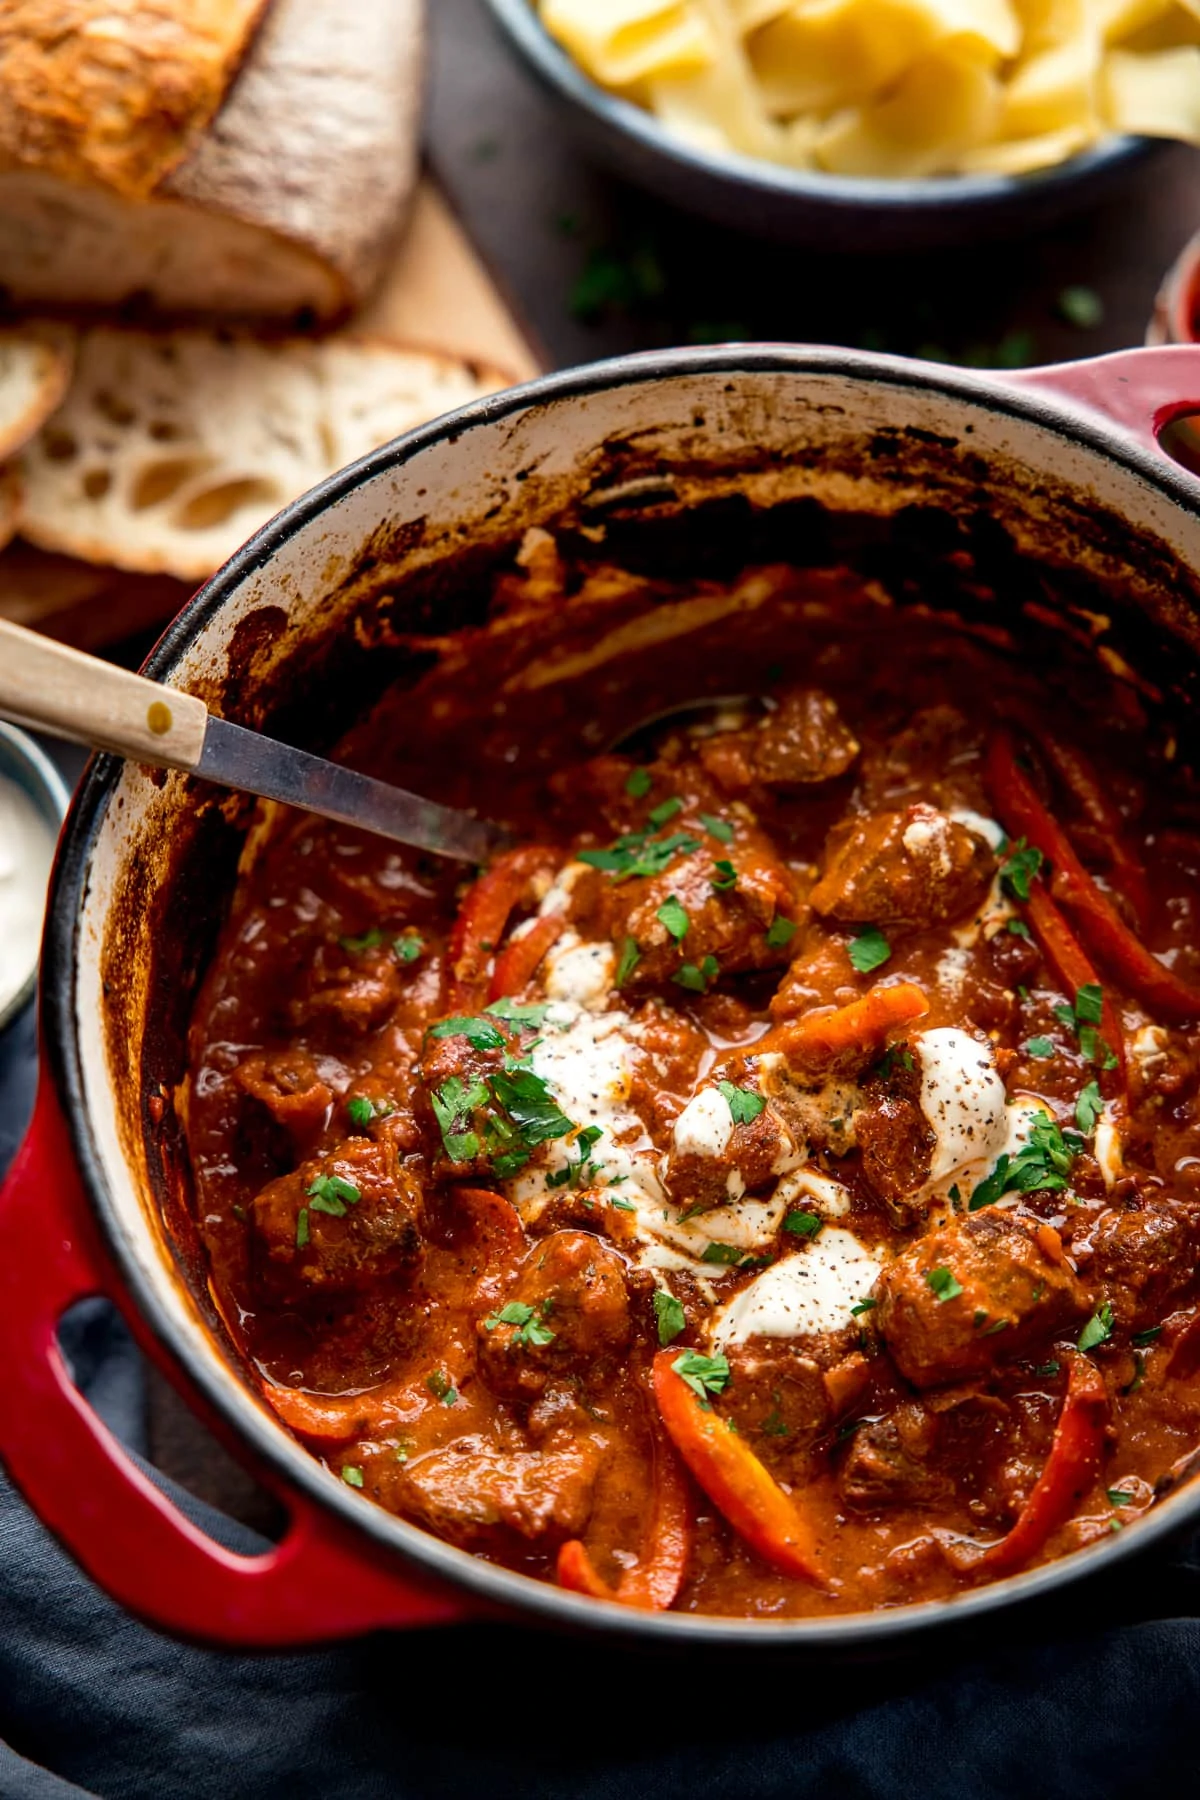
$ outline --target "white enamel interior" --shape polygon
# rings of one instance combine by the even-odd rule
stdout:
[[[1137,523],[1162,541],[1186,568],[1200,569],[1200,516],[1154,480],[1153,466],[1114,430],[1109,442],[1131,460],[1123,462],[1072,431],[1071,409],[1007,391],[998,379],[838,351],[744,352],[729,351],[616,364],[611,386],[598,371],[581,371],[572,390],[514,404],[504,398],[473,410],[450,438],[417,434],[389,466],[379,466],[295,531],[263,565],[247,573],[180,655],[169,678],[184,689],[218,671],[238,620],[262,604],[286,605],[293,621],[317,631],[346,568],[378,527],[425,518],[424,538],[408,555],[409,566],[443,555],[463,541],[463,523],[489,537],[506,537],[562,502],[564,487],[586,492],[606,468],[598,446],[615,437],[645,440],[663,460],[710,465],[687,476],[697,491],[723,480],[723,462],[749,447],[779,458],[780,468],[754,482],[773,496],[814,494],[829,506],[891,510],[912,500],[933,498],[916,475],[910,485],[878,482],[866,464],[850,472],[829,469],[830,458],[870,430],[914,428],[958,439],[988,466],[999,505],[1023,479],[1045,491],[1028,518],[1027,547],[1070,556],[1069,529],[1055,496],[1081,494]],[[262,1411],[226,1364],[172,1271],[137,1145],[125,1142],[117,1096],[138,1056],[132,1045],[126,1070],[109,1065],[99,961],[113,894],[143,831],[168,828],[180,777],[161,787],[130,765],[113,787],[96,842],[80,916],[74,1019],[89,1131],[111,1210],[110,1234],[128,1273],[137,1274],[156,1299],[159,1330],[237,1428],[262,1437]],[[488,1568],[381,1513],[370,1529],[425,1561],[503,1596],[538,1605],[538,1585]],[[364,1504],[320,1475],[311,1458],[278,1426],[272,1453],[287,1477],[312,1489],[314,1475],[327,1483],[327,1503],[362,1523]],[[1037,1584],[1037,1575],[1002,1584],[1009,1589]],[[793,1621],[787,1629],[813,1634],[813,1622]],[[1138,570],[1112,570],[1137,586]]]

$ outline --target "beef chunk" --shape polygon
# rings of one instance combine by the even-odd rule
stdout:
[[[850,1332],[789,1341],[759,1338],[728,1350],[731,1374],[724,1407],[761,1459],[784,1478],[800,1476],[815,1442],[861,1397],[869,1379],[866,1359],[849,1348]]]
[[[917,1401],[903,1402],[885,1418],[866,1422],[855,1431],[836,1481],[844,1502],[858,1509],[873,1510],[891,1505],[925,1505],[947,1499],[954,1486],[948,1474],[934,1461],[939,1437],[939,1420]]]
[[[919,802],[902,810],[848,819],[836,827],[827,842],[824,872],[809,896],[815,911],[841,922],[926,927],[953,920],[981,901],[994,875],[997,861],[985,838],[932,807]]]
[[[1165,1197],[1134,1211],[1111,1211],[1103,1215],[1094,1233],[1092,1274],[1111,1305],[1118,1324],[1130,1330],[1158,1322],[1176,1297],[1195,1282],[1200,1254],[1200,1208]]]
[[[874,1289],[878,1305],[873,1318],[902,1374],[917,1387],[936,1386],[986,1372],[1001,1360],[1021,1354],[1091,1308],[1089,1298],[1066,1261],[1058,1235],[1047,1225],[1027,1225],[991,1208],[933,1229],[885,1268]]]
[[[360,1037],[378,1027],[396,1007],[404,988],[402,969],[389,941],[372,943],[357,951],[345,948],[345,941],[320,944],[306,979],[288,1006],[289,1022],[297,1028],[327,1025],[343,1036]]]
[[[961,804],[963,768],[978,759],[981,749],[981,730],[952,705],[940,704],[920,709],[900,731],[864,757],[860,785],[865,804],[872,809],[895,805],[915,794],[945,804]]]
[[[591,1440],[583,1439],[559,1449],[516,1450],[498,1448],[489,1437],[467,1436],[441,1449],[429,1451],[390,1473],[388,1504],[445,1540],[468,1549],[512,1550],[522,1542],[550,1546],[580,1535],[587,1525],[602,1452]]]
[[[494,1312],[478,1324],[479,1372],[493,1392],[515,1400],[536,1398],[551,1380],[570,1375],[592,1382],[603,1382],[628,1344],[632,1332],[624,1267],[619,1257],[595,1237],[577,1229],[553,1232],[533,1248]],[[512,1317],[506,1321],[500,1316],[511,1309]]]
[[[748,1123],[734,1123],[728,1102],[716,1086],[706,1085],[697,1092],[675,1121],[665,1171],[665,1184],[676,1206],[690,1209],[715,1207],[763,1187],[803,1159],[803,1147],[773,1108],[766,1106]]]
[[[892,1068],[886,1077],[869,1080],[864,1087],[864,1103],[854,1114],[855,1137],[862,1156],[863,1171],[874,1193],[890,1208],[902,1208],[928,1181],[936,1137],[919,1104],[922,1077],[910,1053],[911,1068],[899,1058],[891,1058]]]
[[[752,729],[721,733],[699,744],[698,752],[702,765],[727,792],[743,792],[756,784],[786,787],[807,786],[832,780],[848,772],[857,758],[861,747],[842,719],[834,699],[819,690],[801,689],[784,694],[777,707]]]
[[[422,1190],[411,1170],[401,1164],[390,1145],[357,1138],[341,1145],[329,1156],[314,1158],[264,1187],[253,1203],[251,1214],[259,1279],[273,1296],[293,1303],[365,1290],[387,1277],[412,1279],[424,1259],[421,1232]]]
[[[236,1071],[236,1081],[243,1091],[266,1108],[273,1118],[299,1140],[310,1138],[323,1126],[333,1098],[331,1089],[322,1078],[316,1064],[305,1050],[294,1048],[252,1055],[240,1063]]]

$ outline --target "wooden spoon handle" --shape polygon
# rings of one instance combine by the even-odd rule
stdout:
[[[200,759],[209,715],[203,700],[159,684],[9,622],[0,620],[0,717],[97,749],[109,750],[156,767],[193,769]]]

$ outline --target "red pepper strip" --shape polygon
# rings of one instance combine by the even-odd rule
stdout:
[[[456,1241],[460,1233],[468,1237],[486,1271],[493,1274],[498,1264],[522,1258],[529,1246],[519,1215],[511,1202],[493,1190],[466,1186],[456,1186],[448,1190],[446,1200],[447,1213]]]
[[[821,1582],[823,1578],[817,1562],[811,1528],[745,1441],[711,1410],[707,1411],[693,1391],[672,1367],[679,1351],[672,1349],[658,1352],[653,1365],[653,1384],[660,1415],[669,1436],[701,1488],[752,1550],[774,1569],[793,1578]]]
[[[488,994],[489,1002],[520,993],[528,985],[547,952],[563,931],[566,922],[561,914],[549,914],[537,919],[521,936],[510,942],[495,963]]]
[[[1077,922],[1085,944],[1105,967],[1153,1010],[1182,1022],[1200,1018],[1200,991],[1183,982],[1144,948],[1082,865],[1068,839],[1018,764],[1011,734],[1003,728],[994,733],[986,753],[985,776],[999,819],[1011,837],[1023,837],[1051,862],[1051,895]]]
[[[846,1055],[870,1053],[882,1048],[888,1032],[927,1013],[929,1004],[922,989],[909,981],[890,985],[873,987],[866,995],[841,1008],[809,1012],[796,1021],[782,1024],[754,1043],[748,1054],[782,1053],[787,1060],[817,1070]]]
[[[1124,820],[1104,789],[1095,770],[1081,752],[1049,735],[1037,732],[1037,740],[1057,774],[1079,804],[1085,816],[1100,832],[1105,840],[1112,880],[1130,906],[1136,924],[1144,929],[1149,919],[1151,907],[1149,888],[1144,871],[1124,841]]]
[[[503,854],[469,890],[462,903],[449,941],[446,1010],[451,1013],[471,1012],[485,1001],[491,962],[513,910],[529,892],[531,881],[539,873],[552,871],[561,858],[549,847],[523,846]]]
[[[1098,974],[1043,885],[1034,881],[1026,908],[1030,926],[1064,992],[1073,999],[1080,988],[1089,985],[1101,986]],[[1103,987],[1099,1032],[1102,1040],[1117,1058],[1122,1082],[1125,1074],[1123,1032],[1115,1007]]]
[[[559,1584],[576,1592],[646,1610],[668,1610],[680,1590],[690,1554],[693,1534],[692,1506],[687,1482],[668,1443],[660,1441],[656,1444],[653,1509],[642,1555],[634,1568],[624,1571],[615,1589],[598,1573],[583,1542],[573,1539],[562,1546],[556,1563]]]
[[[388,1425],[391,1415],[388,1403],[392,1397],[398,1398],[407,1390],[394,1383],[365,1393],[351,1396],[326,1396],[278,1386],[264,1386],[262,1394],[272,1409],[288,1428],[311,1443],[327,1448],[341,1447],[376,1434]]]
[[[988,1548],[971,1566],[986,1569],[990,1573],[1007,1572],[1029,1561],[1068,1518],[1096,1477],[1108,1414],[1108,1394],[1100,1372],[1085,1355],[1077,1354],[1071,1360],[1067,1391],[1046,1464],[1019,1517],[1006,1536]]]

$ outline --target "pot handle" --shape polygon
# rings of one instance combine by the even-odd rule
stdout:
[[[284,1497],[291,1519],[283,1539],[261,1555],[241,1556],[221,1547],[185,1517],[132,1460],[74,1386],[57,1340],[58,1321],[75,1301],[120,1289],[92,1222],[52,1082],[43,1068],[33,1121],[0,1197],[0,1456],[36,1514],[97,1583],[124,1607],[156,1627],[218,1646],[272,1648],[336,1639],[383,1627],[399,1628],[460,1620],[470,1615],[470,1601],[398,1569],[369,1543],[291,1489]]]
[[[1005,374],[1006,384],[1068,402],[1119,427],[1146,448],[1167,457],[1158,436],[1172,419],[1200,412],[1200,345],[1170,345],[1130,349],[1076,362],[1049,365]]]

